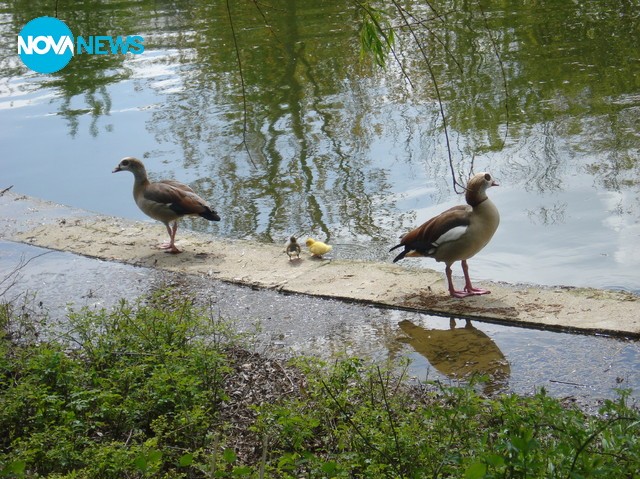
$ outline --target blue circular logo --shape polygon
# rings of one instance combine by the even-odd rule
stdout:
[[[72,32],[64,22],[52,17],[39,17],[25,24],[18,37],[18,52],[21,59],[27,67],[39,73],[47,74],[58,71],[68,64],[74,53],[74,44]]]

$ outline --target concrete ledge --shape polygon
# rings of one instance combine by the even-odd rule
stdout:
[[[138,222],[91,213],[12,193],[0,196],[0,236],[6,239],[106,260],[191,274],[203,275],[225,281],[264,288],[272,288],[285,292],[312,295],[367,303],[377,306],[407,309],[433,314],[462,317],[485,321],[558,330],[609,334],[640,338],[640,297],[631,293],[583,288],[546,288],[489,284],[492,294],[461,299],[451,298],[447,293],[443,276],[435,271],[384,263],[347,260],[321,260],[312,258],[304,251],[301,260],[289,262],[282,246],[221,238],[180,229],[178,243],[185,252],[179,255],[169,255],[154,247],[167,236],[164,226],[148,222]]]

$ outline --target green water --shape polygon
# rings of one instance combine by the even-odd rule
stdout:
[[[221,223],[186,222],[185,226],[229,237],[281,243],[294,233],[334,243],[335,257],[390,261],[387,251],[400,235],[462,199],[454,192],[453,178],[463,180],[472,171],[491,171],[502,185],[490,191],[503,219],[493,242],[470,263],[473,278],[504,281],[596,286],[640,291],[640,37],[640,1],[448,1],[379,3],[397,40],[384,69],[362,54],[359,35],[363,14],[358,2],[278,0],[260,3],[245,1],[95,1],[75,2],[33,1],[0,2],[0,39],[2,79],[0,83],[0,189],[14,184],[14,191],[102,213],[142,219],[131,197],[131,177],[109,173],[124,155],[142,158],[155,179],[175,178],[192,185],[222,215]],[[76,55],[63,70],[44,76],[25,68],[17,55],[17,34],[27,21],[43,15],[59,17],[76,35],[143,36],[144,54]],[[416,264],[443,269],[432,260],[409,260]]]

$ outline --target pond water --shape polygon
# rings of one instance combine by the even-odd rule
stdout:
[[[234,331],[249,333],[251,348],[268,356],[285,357],[300,354],[317,357],[330,362],[342,357],[360,357],[382,364],[410,359],[405,374],[410,381],[439,381],[446,385],[463,383],[474,377],[486,379],[476,387],[487,394],[509,392],[532,394],[543,388],[552,396],[575,402],[594,412],[601,400],[619,398],[619,390],[629,390],[631,404],[640,404],[640,341],[594,335],[579,335],[528,329],[434,316],[407,311],[385,309],[310,296],[286,295],[272,290],[258,289],[225,283],[206,277],[192,276],[110,262],[0,240],[0,299],[12,299],[17,311],[29,315],[30,321],[43,320],[49,324],[37,331],[53,331],[57,340],[69,332],[68,313],[86,308],[92,310],[117,307],[123,297],[132,302],[166,286],[193,299],[211,315],[234,323]]]
[[[227,2],[182,1],[84,1],[78,2],[0,2],[0,70],[0,189],[13,185],[13,191],[101,213],[143,220],[131,198],[131,175],[110,175],[120,158],[133,155],[144,160],[154,179],[175,178],[192,185],[221,214],[222,222],[188,221],[187,227],[229,237],[280,243],[294,233],[331,242],[338,257],[390,262],[389,249],[403,233],[463,199],[454,191],[453,178],[467,178],[471,171],[491,171],[502,184],[490,192],[503,218],[493,242],[470,263],[473,279],[600,287],[640,291],[640,59],[640,2],[636,0],[543,0],[535,2],[437,0],[429,2],[381,3],[388,26],[395,32],[396,44],[383,69],[361,53],[359,30],[364,15],[357,2],[276,0],[269,2]],[[63,70],[43,76],[24,67],[17,55],[17,34],[29,20],[44,15],[59,17],[77,35],[142,35],[144,54],[76,55]],[[408,260],[441,271],[443,267],[430,260]]]

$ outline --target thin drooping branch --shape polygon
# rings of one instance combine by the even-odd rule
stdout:
[[[459,71],[463,73],[463,67],[442,38],[434,29],[429,26],[428,22],[438,20],[446,27],[446,18],[449,12],[443,14],[436,9],[429,0],[424,0],[429,9],[433,12],[433,16],[428,19],[418,17],[396,0],[391,1],[401,21],[401,25],[383,27],[379,22],[380,15],[383,11],[370,6],[367,0],[354,0],[355,4],[365,12],[367,21],[373,24],[373,33],[382,38],[382,42],[373,40],[368,37],[363,39],[364,48],[369,50],[375,55],[377,63],[382,66],[385,53],[392,52],[395,62],[400,66],[403,75],[412,87],[412,82],[394,48],[394,42],[393,31],[401,29],[408,31],[423,58],[432,82],[436,95],[445,138],[449,165],[454,191],[459,194],[464,192],[466,188],[460,171],[456,171],[454,163],[449,133],[449,128],[439,83],[436,78],[432,62],[427,53],[417,30],[419,26],[440,46],[451,59]],[[487,33],[500,68],[502,81],[505,97],[506,126],[502,140],[501,149],[506,143],[510,131],[509,91],[506,70],[495,38],[489,27],[487,16],[478,4]],[[474,172],[475,154],[470,161],[470,174]]]
[[[444,106],[438,82],[430,60],[412,25],[401,7],[396,0],[392,1],[404,24],[410,33],[417,45],[423,58],[432,81],[438,102],[439,111],[443,124],[443,128],[447,150],[448,158],[452,179],[454,191],[459,194],[465,191],[465,186],[459,183],[456,177],[448,129],[447,117],[444,110]],[[461,191],[457,190],[461,187]]]
[[[243,70],[239,47],[235,30],[230,4],[230,0],[226,0],[226,7],[236,54],[236,58],[238,65],[238,70],[241,84],[243,107],[243,138],[242,142],[248,155],[250,161],[255,168],[256,166],[250,151],[247,140],[248,122],[248,111],[246,97],[246,91]]]
[[[272,5],[266,5],[256,0],[251,0],[255,7],[258,12],[262,18],[264,25],[269,31],[273,37],[278,43],[282,44],[282,43],[278,36],[272,27],[262,6],[267,6],[271,10],[282,11],[282,9],[277,8]]]
[[[407,17],[412,19],[412,21],[408,23],[412,26],[419,26],[425,29],[436,41],[440,45],[455,64],[459,71],[462,72],[463,70],[462,66],[456,57],[446,44],[446,43],[433,29],[429,27],[428,22],[438,19],[444,24],[444,18],[448,13],[441,14],[428,4],[434,12],[434,16],[426,19],[418,18],[404,7],[400,6]],[[404,26],[402,27],[406,27],[406,21]]]
[[[364,11],[369,21],[373,23],[376,31],[384,40],[384,44],[392,54],[396,63],[399,67],[403,76],[413,89],[413,83],[398,55],[394,47],[394,41],[393,36],[389,35],[394,31],[392,28],[386,28],[381,25],[376,14],[377,10],[374,10],[365,3],[359,0],[354,0],[357,6]],[[380,53],[373,52],[376,57],[376,61],[379,65],[384,67]],[[388,30],[390,34],[386,34]],[[370,45],[369,49],[373,49]]]
[[[506,71],[497,44],[489,27],[487,16],[479,3],[478,7],[482,15],[486,30],[489,36],[496,57],[501,71],[501,73],[505,95],[505,101],[506,127],[502,143],[502,149],[505,145],[509,134],[510,124],[510,116],[509,103],[510,97]]]

